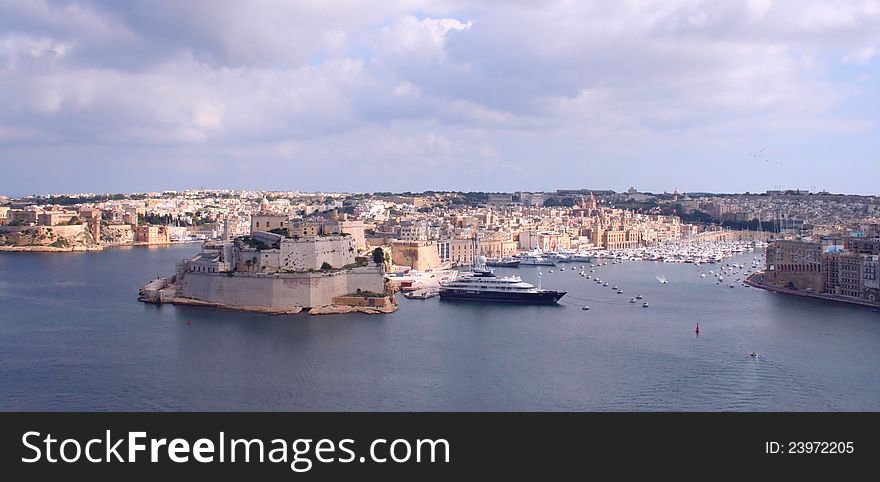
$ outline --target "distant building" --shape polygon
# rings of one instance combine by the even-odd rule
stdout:
[[[72,211],[57,209],[50,210],[46,210],[39,214],[37,220],[37,224],[44,226],[54,226],[68,224],[73,219],[78,217],[78,213],[76,211]]]
[[[512,203],[512,195],[508,194],[488,194],[487,203],[491,205],[498,206],[508,205]]]
[[[251,222],[251,233],[262,231],[270,231],[274,229],[287,229],[289,216],[282,214],[271,213],[269,200],[264,197],[260,204],[260,209],[258,213],[252,215]]]

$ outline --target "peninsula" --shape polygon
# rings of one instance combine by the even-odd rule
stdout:
[[[337,220],[319,226],[288,220],[270,231],[254,230],[250,235],[204,243],[201,253],[178,263],[173,276],[152,281],[140,289],[140,300],[146,302],[209,306],[273,314],[295,314],[306,308],[313,314],[327,314],[357,312],[372,314],[391,313],[397,309],[393,285],[385,279],[385,256],[382,248],[377,248],[368,256],[357,256],[358,250],[365,250],[362,231],[345,231],[349,225]],[[264,210],[261,216],[254,216],[254,225],[269,214]]]

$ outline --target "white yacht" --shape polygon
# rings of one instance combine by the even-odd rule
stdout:
[[[524,254],[519,256],[519,265],[522,266],[528,265],[551,266],[555,266],[556,263],[552,260],[540,256],[529,254]]]
[[[518,276],[508,276],[498,277],[492,272],[478,265],[472,272],[462,272],[455,279],[441,284],[439,291],[440,299],[453,300],[488,301],[497,302],[542,304],[555,304],[568,292],[540,289],[529,283],[525,282]]]

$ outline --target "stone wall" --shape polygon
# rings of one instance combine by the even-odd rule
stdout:
[[[441,263],[438,253],[437,245],[433,242],[417,241],[397,241],[392,244],[392,263],[399,266],[407,266],[417,270],[422,271],[438,267]]]
[[[381,270],[375,267],[367,267],[349,270],[325,273],[287,273],[269,274],[247,273],[186,273],[181,282],[180,296],[189,298],[235,306],[256,306],[278,308],[297,306],[307,308],[332,304],[334,297],[355,293],[358,289],[381,294],[385,288],[384,278]]]
[[[280,245],[280,269],[284,271],[303,271],[320,269],[325,262],[334,268],[339,268],[354,263],[356,252],[354,241],[351,236],[316,236],[298,240],[294,239],[284,239]]]

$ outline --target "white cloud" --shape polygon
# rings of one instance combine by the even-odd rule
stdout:
[[[714,145],[728,139],[747,139],[756,132],[814,135],[833,125],[851,133],[873,128],[857,111],[844,115],[837,108],[865,92],[834,72],[841,62],[869,77],[880,45],[880,1],[839,2],[814,0],[695,0],[595,2],[430,2],[419,0],[318,2],[250,1],[16,2],[0,0],[0,134],[0,147],[19,142],[172,148],[187,146],[239,158],[247,155],[304,163],[311,157],[365,165],[374,156],[439,164],[474,158],[513,169],[541,149],[553,151],[562,163],[581,159],[574,146],[602,143],[603,152],[627,152],[660,139],[687,139]]]
[[[842,57],[842,62],[849,64],[865,64],[871,61],[877,53],[877,47],[873,46],[868,46],[849,52]]]

